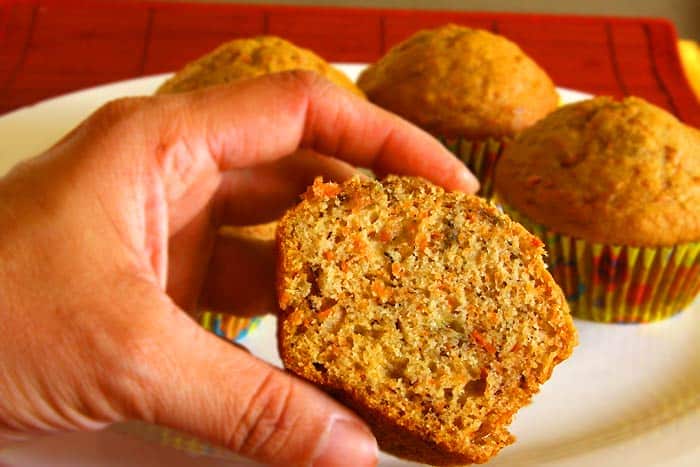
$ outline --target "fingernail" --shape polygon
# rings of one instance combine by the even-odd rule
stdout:
[[[360,467],[375,466],[377,462],[378,448],[375,438],[365,426],[358,422],[346,419],[336,419],[331,427],[326,439],[318,454],[312,463],[312,467],[340,467],[355,466]]]
[[[359,176],[360,179],[364,181],[369,180],[376,178],[371,170],[371,169],[361,167],[357,167],[355,171],[354,175]]]
[[[463,190],[469,193],[475,193],[479,190],[480,186],[479,182],[476,178],[468,169],[464,168],[464,170],[462,170],[457,174],[458,182]]]

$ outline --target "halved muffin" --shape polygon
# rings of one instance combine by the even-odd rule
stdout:
[[[421,179],[391,176],[381,181],[353,179],[341,185],[317,181],[309,190],[303,202],[284,216],[278,227],[278,295],[280,310],[278,334],[281,358],[288,370],[320,386],[355,410],[369,423],[382,449],[402,457],[436,465],[451,465],[486,461],[514,440],[507,427],[513,416],[549,378],[555,365],[569,356],[577,337],[563,294],[544,267],[541,242],[480,197],[445,191]]]

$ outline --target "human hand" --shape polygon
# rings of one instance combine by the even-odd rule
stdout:
[[[202,301],[223,304],[232,297],[209,283],[220,279],[223,264],[229,277],[251,271],[234,249],[217,247],[216,232],[220,225],[256,222],[277,216],[318,172],[342,178],[351,172],[340,160],[306,156],[275,162],[301,146],[375,171],[419,175],[451,189],[475,191],[478,185],[462,164],[425,133],[308,73],[293,72],[187,94],[119,100],[104,106],[45,153],[14,168],[0,183],[0,439],[13,440],[56,431],[97,429],[114,422],[137,419],[185,431],[265,463],[369,466],[376,462],[376,443],[361,419],[316,388],[265,363],[203,330],[184,312]],[[260,295],[271,297],[271,277],[260,277]],[[261,299],[259,311],[272,307],[271,299]]]

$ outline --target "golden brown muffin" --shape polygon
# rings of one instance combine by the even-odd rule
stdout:
[[[518,136],[506,149],[496,169],[495,180],[496,191],[505,202],[532,220],[555,232],[600,243],[639,246],[667,246],[700,240],[700,132],[684,125],[667,112],[639,98],[631,97],[618,102],[606,96],[564,106]]]
[[[280,309],[278,336],[281,359],[290,371],[318,385],[358,412],[370,425],[382,449],[402,457],[436,465],[451,465],[486,461],[514,439],[506,428],[514,415],[550,376],[555,365],[569,356],[577,338],[564,297],[542,263],[542,243],[481,198],[460,193],[449,193],[421,179],[391,176],[381,181],[353,179],[341,185],[317,181],[308,191],[303,202],[283,216],[278,228],[278,294]]]
[[[347,76],[310,50],[299,47],[283,39],[273,36],[261,36],[254,38],[233,40],[220,46],[210,53],[190,63],[162,85],[158,90],[157,94],[165,94],[190,91],[213,85],[222,84],[288,70],[305,70],[314,71],[340,86],[358,95],[364,95]]]
[[[511,136],[534,123],[556,108],[558,101],[556,89],[547,74],[514,43],[501,36],[482,30],[468,28],[451,24],[436,29],[420,31],[392,49],[379,61],[365,70],[359,78],[358,84],[371,101],[411,121],[426,130],[438,136],[479,138]]]

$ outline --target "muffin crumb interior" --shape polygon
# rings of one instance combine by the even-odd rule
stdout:
[[[283,317],[281,351],[286,367],[361,406],[380,413],[400,426],[428,440],[439,450],[453,452],[464,461],[485,461],[513,439],[505,428],[515,413],[550,375],[555,364],[567,357],[576,338],[562,294],[543,267],[541,242],[482,199],[458,193],[448,193],[419,179],[391,177],[381,182],[354,180],[342,186],[317,181],[306,194],[306,201],[285,217],[279,232],[283,278],[279,296]],[[401,447],[383,445],[391,451]]]

